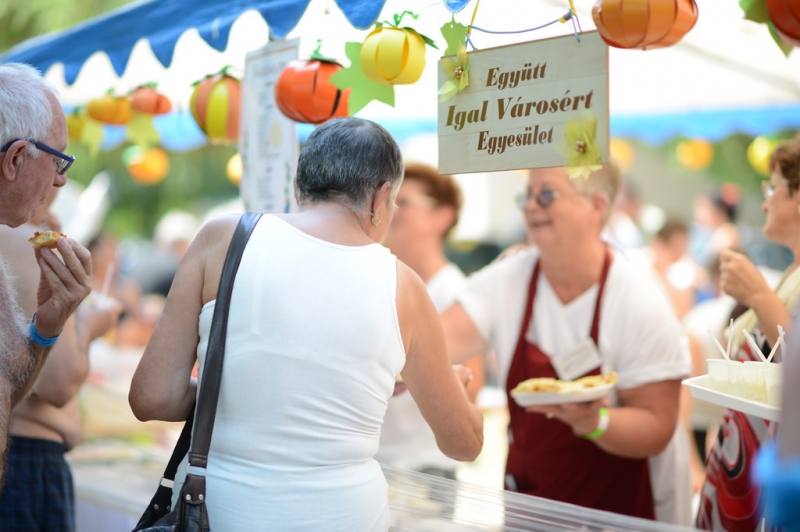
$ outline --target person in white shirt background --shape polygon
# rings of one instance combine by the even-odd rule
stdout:
[[[398,259],[413,269],[422,279],[437,310],[441,312],[453,303],[458,293],[466,285],[466,278],[460,269],[445,257],[446,241],[458,221],[464,198],[455,179],[449,175],[439,175],[436,169],[426,164],[411,162],[405,165],[404,179],[395,199],[396,211],[384,242]],[[439,450],[433,433],[410,394],[402,391],[390,399],[381,432],[380,447],[375,459],[390,466],[455,479],[455,467],[457,462],[447,457]],[[483,355],[476,355],[466,364],[472,371],[473,378],[467,390],[473,402],[484,382]]]
[[[606,165],[586,178],[569,179],[561,168],[531,170],[523,206],[531,246],[492,264],[471,276],[464,291],[442,317],[451,362],[455,363],[491,346],[496,349],[500,382],[508,392],[526,378],[553,377],[570,380],[586,374],[617,372],[620,381],[606,400],[520,409],[509,394],[510,428],[506,484],[509,489],[584,506],[685,525],[691,522],[691,488],[686,434],[677,425],[680,382],[692,369],[679,322],[653,279],[604,243],[600,237],[621,182],[615,165]],[[579,371],[567,371],[570,365],[581,366]]]

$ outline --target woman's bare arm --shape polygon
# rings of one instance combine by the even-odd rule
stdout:
[[[237,221],[233,216],[211,222],[203,228],[181,261],[163,311],[134,375],[129,394],[129,402],[136,417],[141,420],[184,421],[196,399],[196,381],[190,377],[196,360],[196,351],[199,340],[198,331],[199,316],[206,298],[215,296],[222,264]]]
[[[459,382],[447,356],[441,322],[438,314],[421,280],[410,268],[398,261],[398,289],[397,304],[401,330],[407,351],[406,364],[402,372],[405,383],[425,419],[431,427],[441,452],[454,459],[464,461],[474,460],[481,451],[483,443],[483,420],[480,411],[469,400],[464,386]],[[476,351],[472,350],[470,354],[474,355]]]

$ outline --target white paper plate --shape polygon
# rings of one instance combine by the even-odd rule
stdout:
[[[545,405],[554,405],[567,403],[590,402],[601,398],[607,395],[608,391],[614,387],[614,384],[607,384],[579,391],[564,393],[549,392],[525,393],[511,394],[517,404],[522,407]]]
[[[682,383],[688,387],[692,396],[698,399],[729,408],[751,415],[774,421],[780,421],[781,410],[768,404],[745,399],[709,388],[708,375],[703,375],[684,380]]]

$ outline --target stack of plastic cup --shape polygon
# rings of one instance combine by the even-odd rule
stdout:
[[[729,378],[729,372],[728,367],[732,364],[740,364],[739,362],[722,359],[708,359],[707,362],[709,381],[709,386],[710,388],[723,393],[730,393]]]
[[[765,365],[764,373],[767,403],[778,408],[780,405],[782,382],[782,364],[771,363]]]
[[[747,361],[743,363],[729,366],[729,374],[730,390],[732,394],[742,398],[755,401],[766,402],[766,386],[764,376],[764,370],[765,366],[764,362]]]

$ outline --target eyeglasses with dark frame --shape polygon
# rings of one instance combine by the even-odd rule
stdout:
[[[534,195],[530,192],[520,193],[516,198],[517,206],[523,211],[532,197],[534,198],[536,202],[542,209],[546,209],[559,197],[559,193],[555,190],[544,188]]]
[[[7,143],[0,149],[0,153],[7,151],[13,143],[20,140],[24,140],[32,144],[37,148],[58,158],[56,162],[57,166],[56,172],[60,175],[64,175],[75,161],[75,156],[65,154],[41,142],[31,139],[17,138]]]

